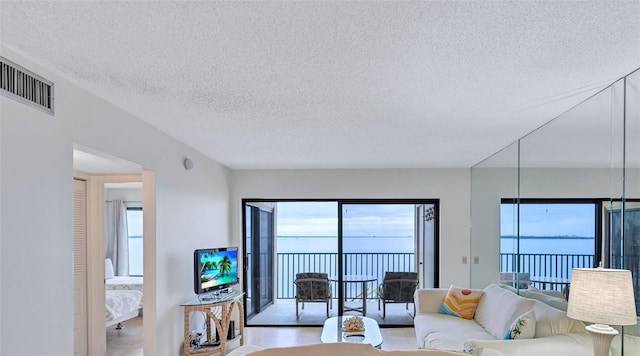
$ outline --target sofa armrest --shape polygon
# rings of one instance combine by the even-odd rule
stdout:
[[[447,294],[448,289],[434,288],[424,288],[422,289],[417,289],[414,293],[414,302],[416,309],[416,313],[431,313],[438,312]]]
[[[560,356],[593,355],[593,349],[592,342],[589,335],[583,334],[560,334],[557,335],[539,338],[507,340],[488,340],[470,339],[465,342],[465,347],[493,349],[508,355],[514,354],[523,355],[549,355]]]

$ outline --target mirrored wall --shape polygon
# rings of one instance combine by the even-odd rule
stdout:
[[[632,271],[637,309],[640,313],[640,69],[621,79],[471,168],[471,285],[475,288],[482,288],[490,283],[508,284],[518,291],[522,288],[535,288],[555,291],[567,297],[570,292],[571,268],[585,267],[592,268],[601,263],[604,267],[628,269]]]

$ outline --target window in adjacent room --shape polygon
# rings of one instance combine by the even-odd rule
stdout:
[[[128,243],[129,251],[129,276],[143,276],[143,212],[141,207],[127,207],[127,214]]]

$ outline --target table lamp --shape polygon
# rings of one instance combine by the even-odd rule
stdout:
[[[612,339],[617,335],[618,331],[608,325],[615,325],[620,326],[633,325],[637,323],[635,303],[631,271],[619,269],[607,269],[599,267],[594,269],[578,268],[573,268],[570,289],[570,293],[568,303],[567,316],[573,319],[594,323],[585,328],[591,333],[595,356],[608,356]]]

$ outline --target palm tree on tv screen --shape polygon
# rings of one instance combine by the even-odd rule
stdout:
[[[205,270],[214,270],[218,268],[218,266],[216,262],[214,261],[207,261],[202,265],[201,272]]]
[[[224,256],[221,261],[220,261],[218,266],[222,277],[223,276],[226,275],[224,274],[231,271],[231,261],[228,256]]]

